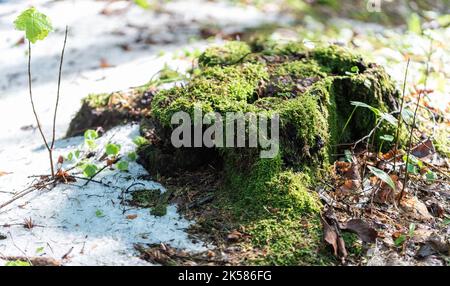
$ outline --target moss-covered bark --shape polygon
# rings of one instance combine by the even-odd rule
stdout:
[[[374,127],[376,120],[375,115],[363,109],[357,109],[344,132],[344,125],[355,107],[350,104],[351,101],[361,101],[386,112],[396,107],[398,95],[393,84],[382,68],[374,64],[367,64],[359,57],[342,48],[335,46],[326,47],[309,50],[299,43],[290,43],[282,46],[270,44],[256,46],[258,53],[245,43],[231,42],[224,46],[211,48],[199,57],[200,71],[183,87],[177,87],[159,92],[152,101],[151,120],[160,127],[165,138],[160,138],[167,148],[168,135],[172,129],[170,122],[173,115],[179,111],[187,111],[193,118],[194,108],[201,108],[203,113],[218,112],[224,115],[228,112],[252,112],[269,116],[276,113],[281,117],[281,155],[284,168],[288,167],[298,171],[318,166],[329,160],[329,155],[335,145],[341,142],[350,142],[365,135]],[[393,127],[386,123],[379,128],[384,132],[392,131]],[[219,151],[223,154],[241,152],[241,150],[223,149]]]
[[[344,132],[344,126],[354,108],[350,101],[362,101],[385,112],[396,108],[398,93],[389,77],[380,66],[364,62],[361,58],[340,47],[332,46],[308,50],[302,44],[290,43],[282,46],[271,43],[261,43],[250,46],[244,43],[232,42],[224,46],[208,49],[199,59],[200,70],[186,85],[159,92],[152,102],[150,123],[159,127],[151,130],[160,136],[141,152],[141,160],[150,167],[149,172],[170,175],[177,171],[195,168],[213,159],[216,165],[220,162],[225,181],[223,189],[228,199],[222,206],[234,214],[252,235],[253,247],[263,248],[267,253],[261,263],[286,264],[325,263],[315,248],[318,244],[319,236],[317,215],[321,205],[317,196],[309,190],[320,175],[320,170],[328,164],[336,145],[341,142],[350,142],[367,134],[375,126],[376,118],[369,110],[357,109]],[[268,115],[279,114],[281,119],[280,134],[280,154],[272,159],[261,159],[257,150],[249,148],[175,149],[169,145],[169,135],[172,130],[170,119],[175,112],[186,111],[193,117],[195,107],[200,107],[203,112],[251,112]],[[393,134],[393,127],[383,122],[379,129]],[[310,231],[305,233],[303,218],[311,222]],[[158,168],[162,158],[171,168]]]

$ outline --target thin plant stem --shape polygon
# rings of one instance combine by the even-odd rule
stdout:
[[[63,47],[61,54],[59,69],[58,79],[57,96],[55,105],[53,122],[52,139],[50,149],[53,150],[55,142],[56,124],[57,113],[60,97],[60,89],[62,73],[62,69],[67,39],[68,33],[68,26],[66,26],[65,33],[65,35]]]
[[[340,139],[341,139],[353,116],[357,108],[357,106],[355,106],[347,120],[344,126],[338,141],[340,141]]]
[[[53,177],[54,175],[54,171],[52,154],[51,149],[47,141],[43,132],[41,124],[35,108],[32,91],[32,84],[31,63],[31,42],[28,42],[28,74],[29,94],[30,100],[32,107],[33,112],[37,125],[39,131],[41,135],[45,145],[49,153],[49,156],[51,168],[51,173]]]
[[[427,61],[425,74],[424,89],[421,91],[419,93],[414,113],[413,120],[409,136],[408,145],[407,155],[406,159],[405,174],[402,190],[399,197],[398,201],[400,205],[400,203],[405,194],[405,190],[409,175],[408,171],[408,167],[412,145],[412,140],[417,114],[422,96],[425,92],[427,88],[427,84],[429,73],[429,66],[431,59],[432,49],[432,45],[433,41],[434,40],[430,39],[430,50],[428,54],[428,58]]]
[[[394,148],[394,156],[393,169],[395,173],[396,167],[396,161],[398,148],[399,142],[400,131],[402,127],[402,114],[405,98],[407,78],[410,62],[410,58],[408,58],[404,79],[403,85],[402,98],[401,102],[400,111],[397,129],[396,132],[396,142]]]

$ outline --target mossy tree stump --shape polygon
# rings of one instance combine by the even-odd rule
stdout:
[[[252,233],[255,246],[266,247],[269,242],[267,263],[282,264],[312,263],[321,259],[317,256],[308,262],[304,255],[316,246],[319,239],[320,228],[317,218],[321,205],[317,195],[309,189],[316,181],[322,170],[334,159],[331,155],[336,149],[336,145],[343,142],[351,142],[364,136],[375,126],[376,118],[369,110],[357,109],[344,131],[344,126],[353,111],[352,101],[364,102],[386,113],[396,109],[399,95],[393,83],[382,67],[364,62],[359,56],[337,46],[323,47],[309,50],[297,42],[280,45],[267,42],[248,45],[242,42],[230,42],[223,46],[208,49],[199,57],[199,69],[186,85],[158,92],[152,101],[150,118],[142,130],[150,135],[151,145],[141,150],[141,159],[151,172],[171,175],[180,171],[198,168],[206,164],[213,164],[222,170],[225,181],[223,191],[229,199],[228,207]],[[170,134],[174,127],[170,123],[171,116],[178,111],[184,111],[193,116],[194,109],[200,106],[203,112],[217,112],[224,115],[228,112],[250,112],[270,116],[276,112],[280,117],[280,154],[272,159],[260,159],[258,150],[249,148],[172,148],[170,142]],[[382,134],[395,134],[394,127],[387,123],[382,123],[375,138]],[[311,218],[311,230],[299,230],[300,218]],[[304,245],[303,251],[295,248]]]
[[[360,57],[340,47],[333,46],[308,49],[300,43],[290,43],[279,45],[266,41],[249,44],[241,42],[229,42],[223,46],[209,48],[199,57],[199,67],[186,84],[157,92],[152,99],[150,111],[146,113],[141,124],[141,132],[151,143],[139,150],[140,160],[150,173],[170,176],[184,171],[198,169],[209,164],[222,172],[225,182],[221,191],[227,202],[226,209],[236,216],[252,236],[253,246],[265,249],[268,255],[262,260],[271,264],[296,264],[323,263],[321,256],[312,255],[320,240],[320,225],[317,215],[321,208],[321,204],[316,193],[310,190],[329,163],[336,159],[332,155],[340,142],[351,142],[364,136],[376,125],[375,115],[367,110],[359,108],[355,110],[350,101],[360,101],[387,112],[397,109],[399,94],[391,80],[382,67],[372,63],[367,63]],[[224,115],[228,112],[250,112],[270,117],[274,114],[280,115],[280,147],[278,155],[271,159],[260,159],[258,148],[174,148],[169,137],[175,127],[171,125],[171,118],[176,112],[185,111],[193,117],[194,109],[200,107],[203,113],[216,112]],[[394,127],[386,123],[382,123],[375,138],[382,134],[395,134]],[[353,111],[353,115],[344,131],[345,125]],[[309,227],[305,228],[305,219],[309,222]]]

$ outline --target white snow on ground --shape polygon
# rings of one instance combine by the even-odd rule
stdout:
[[[57,138],[63,137],[71,119],[80,106],[80,99],[91,93],[110,92],[144,84],[167,63],[180,69],[188,68],[191,63],[172,59],[172,51],[205,47],[207,41],[197,41],[193,44],[191,37],[203,26],[219,26],[231,31],[275,21],[287,21],[278,17],[276,9],[269,9],[263,12],[253,8],[203,0],[175,1],[165,4],[160,12],[145,11],[135,6],[120,12],[130,2],[118,1],[108,7],[106,1],[82,0],[70,1],[32,0],[2,0],[0,4],[0,172],[11,173],[0,177],[0,204],[30,183],[29,175],[44,174],[49,172],[47,155],[35,126],[27,92],[26,53],[27,45],[19,43],[23,33],[14,30],[12,23],[19,13],[32,4],[51,18],[55,29],[46,40],[33,45],[32,55],[33,89],[38,112],[46,134],[50,137],[60,51],[63,41],[65,25],[69,25],[70,29],[63,71],[62,94],[57,124]],[[85,188],[64,185],[50,191],[35,192],[0,211],[0,225],[22,223],[25,218],[31,217],[36,224],[44,226],[26,230],[22,226],[0,227],[0,234],[5,234],[8,238],[0,241],[0,255],[42,255],[60,258],[73,247],[68,264],[85,265],[125,265],[147,264],[137,258],[131,244],[138,242],[166,242],[176,247],[198,250],[203,246],[191,242],[183,230],[190,224],[176,213],[176,206],[169,206],[167,216],[159,218],[152,217],[146,209],[137,209],[123,215],[119,202],[120,191],[92,183]],[[115,129],[114,141],[120,138],[122,145],[131,148],[130,135],[137,133],[137,126]],[[126,179],[130,175],[106,172],[104,176],[116,186],[125,187],[135,181]],[[58,141],[55,157],[68,151],[71,147],[81,144],[81,137]],[[146,174],[142,167],[132,163],[130,171],[134,178],[139,174]],[[151,45],[135,40],[151,36]],[[133,220],[127,220],[125,216],[132,213],[139,215]],[[112,67],[105,68],[101,66],[102,59]],[[98,218],[95,213],[99,209],[105,216]],[[149,186],[160,186],[153,182],[143,182]],[[105,8],[112,13],[106,15],[101,13]],[[165,56],[157,56],[161,51],[167,52]],[[43,246],[45,251],[36,253]],[[125,43],[129,49],[121,48]]]
[[[36,191],[26,198],[0,210],[0,222],[12,225],[8,227],[0,227],[2,233],[7,234],[8,238],[0,243],[0,253],[7,256],[18,255],[37,256],[42,255],[59,259],[73,247],[69,258],[64,264],[87,265],[97,264],[108,265],[142,265],[147,264],[132,255],[133,243],[154,243],[165,242],[175,247],[197,251],[206,249],[202,243],[193,243],[184,231],[191,223],[177,215],[176,205],[169,205],[166,216],[156,217],[150,214],[149,209],[133,208],[121,203],[130,198],[129,194],[122,195],[128,187],[134,185],[129,191],[148,189],[165,189],[156,182],[137,179],[141,176],[148,174],[143,167],[135,162],[129,162],[129,173],[106,169],[94,179],[114,187],[109,187],[92,181],[83,188],[85,181],[80,179],[72,185],[60,185],[51,190]],[[102,149],[109,140],[121,146],[120,156],[124,157],[136,149],[132,139],[139,135],[139,125],[130,125],[113,128],[97,141],[98,149],[95,154],[103,154]],[[66,154],[75,150],[86,150],[82,136],[59,141],[56,149],[59,154]],[[21,181],[23,186],[27,180],[25,173],[6,176],[3,180],[4,185],[16,185]],[[46,163],[47,157],[46,150],[41,149],[35,152],[33,159]],[[30,230],[23,227],[24,218],[31,218],[36,226]],[[0,197],[3,201],[10,196],[3,193]],[[129,215],[138,216],[130,220]]]

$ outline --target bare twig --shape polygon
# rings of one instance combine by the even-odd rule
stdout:
[[[33,265],[31,261],[27,255],[21,248],[17,246],[14,240],[11,232],[9,231],[8,233],[11,239],[11,241],[14,247],[18,250],[23,254],[24,258],[23,260],[25,260],[29,263],[31,264],[29,265]]]
[[[44,184],[40,184],[38,183],[32,186],[27,188],[29,190],[20,193],[19,195],[15,196],[11,199],[0,205],[0,209],[1,209],[17,200],[34,191],[45,187],[51,185],[55,184],[55,181],[53,180],[49,182]]]
[[[50,151],[52,157],[52,154],[55,142],[56,124],[57,112],[59,103],[60,95],[60,90],[62,73],[62,69],[67,39],[68,33],[68,25],[67,27],[66,25],[64,42],[61,54],[59,69],[58,80],[57,90],[57,94],[54,112],[53,123],[52,135],[52,139],[50,149]],[[52,171],[52,176],[54,176],[53,172]]]
[[[407,79],[408,72],[410,63],[410,58],[408,58],[403,85],[402,98],[400,107],[400,111],[396,133],[396,142],[394,148],[394,157],[393,168],[395,173],[396,165],[396,156],[398,148],[399,141],[399,137],[400,131],[402,127],[402,113],[404,104],[406,87]]]
[[[74,247],[72,246],[69,250],[69,251],[64,254],[61,258],[63,260],[68,259],[71,252],[73,251]]]
[[[427,84],[429,73],[429,66],[431,59],[433,39],[430,39],[430,50],[428,54],[428,57],[426,67],[424,85],[424,90],[419,92],[417,102],[414,113],[413,120],[409,136],[408,145],[407,155],[406,160],[405,174],[404,179],[402,190],[401,192],[398,201],[400,205],[400,200],[404,197],[405,193],[406,183],[407,185],[409,175],[408,170],[408,166],[411,152],[412,148],[412,140],[417,114],[419,108],[422,95],[427,88]]]
[[[31,43],[29,40],[28,45],[28,75],[29,95],[34,115],[37,125],[39,131],[44,142],[45,146],[49,153],[50,157],[51,173],[53,177],[54,175],[53,159],[51,153],[51,149],[47,141],[43,132],[41,124],[35,108],[32,91],[32,84],[31,63]]]

